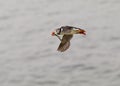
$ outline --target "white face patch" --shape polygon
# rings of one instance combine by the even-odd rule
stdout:
[[[56,34],[60,34],[61,33],[61,29],[56,29]]]
[[[61,32],[63,32],[63,28],[61,28]]]
[[[57,29],[56,30],[57,35],[58,34],[62,34],[64,32],[64,28],[59,28]]]
[[[60,29],[56,29],[56,33],[59,33]]]

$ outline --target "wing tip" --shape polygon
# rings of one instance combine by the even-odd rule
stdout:
[[[61,42],[58,48],[57,51],[62,52],[66,51],[70,46],[70,41],[63,44]]]

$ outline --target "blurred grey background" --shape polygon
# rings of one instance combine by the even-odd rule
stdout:
[[[0,86],[120,86],[120,0],[0,0]],[[75,26],[87,30],[87,36],[75,35],[71,41],[71,45],[70,49],[63,53],[57,52],[56,50],[60,42],[56,37],[52,37],[51,34],[52,31],[57,28],[66,25]]]

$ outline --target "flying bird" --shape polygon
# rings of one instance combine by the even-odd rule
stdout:
[[[63,52],[67,50],[70,46],[70,41],[72,38],[74,33],[75,34],[81,34],[86,35],[86,31],[80,28],[75,27],[71,26],[62,26],[62,27],[55,29],[54,33],[53,31],[51,35],[53,36],[57,36],[58,38],[61,42],[59,45],[58,49],[57,50],[61,52]],[[63,35],[62,38],[62,40],[59,35]]]

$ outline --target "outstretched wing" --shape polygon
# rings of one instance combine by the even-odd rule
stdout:
[[[62,52],[66,51],[69,47],[70,45],[70,41],[73,36],[74,35],[63,35],[61,42],[57,50],[61,52]]]

